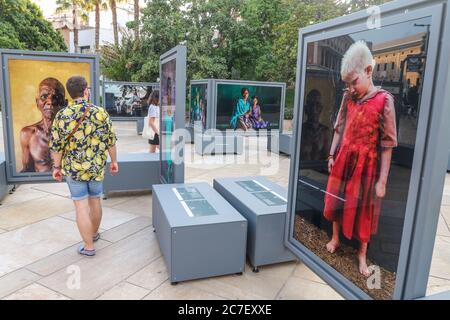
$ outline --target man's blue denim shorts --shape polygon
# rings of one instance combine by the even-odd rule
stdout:
[[[103,195],[103,181],[77,181],[71,178],[66,176],[66,181],[68,185],[71,195],[71,199],[76,201],[77,200],[83,200],[89,198],[89,197],[94,198],[101,198]]]

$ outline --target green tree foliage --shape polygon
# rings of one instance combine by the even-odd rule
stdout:
[[[225,78],[287,82],[291,87],[295,82],[298,34],[299,29],[304,27],[389,1],[390,0],[148,0],[146,8],[142,9],[140,24],[142,29],[139,42],[135,44],[131,32],[135,26],[133,22],[129,24],[130,32],[119,46],[110,45],[103,49],[104,55],[102,60],[103,72],[109,78],[116,80],[153,81],[159,76],[159,56],[176,45],[182,43],[187,45],[188,53],[188,79],[215,78]]]
[[[53,29],[51,23],[45,20],[40,9],[28,0],[0,0],[0,48],[19,49],[42,51],[67,51],[67,48],[61,35]]]

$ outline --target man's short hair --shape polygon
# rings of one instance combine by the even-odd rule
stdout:
[[[70,78],[69,78],[66,83],[66,88],[72,99],[74,99],[79,98],[84,96],[84,92],[85,90],[88,86],[87,82],[85,78],[81,76],[74,76]]]

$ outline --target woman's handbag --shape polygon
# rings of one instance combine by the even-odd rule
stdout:
[[[149,119],[150,119],[147,115],[144,119],[144,125],[142,135],[143,138],[149,140],[153,140],[154,138],[155,133],[151,126],[149,124]]]

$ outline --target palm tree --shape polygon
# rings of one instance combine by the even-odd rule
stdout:
[[[134,30],[136,43],[139,43],[139,12],[139,0],[134,0],[134,20],[135,28]]]
[[[57,7],[56,12],[59,13],[70,10],[72,11],[72,25],[74,36],[73,45],[74,43],[74,51],[78,53],[78,31],[79,27],[78,22],[78,16],[80,16],[82,20],[86,22],[88,20],[88,16],[86,12],[86,1],[80,0],[56,0]]]
[[[117,47],[119,44],[118,28],[117,17],[117,4],[122,3],[126,3],[129,1],[127,0],[109,0],[109,4],[112,14],[112,20],[114,35],[114,42]]]
[[[99,51],[100,25],[100,12],[101,10],[105,10],[108,8],[108,4],[106,0],[85,0],[86,4],[90,9],[94,8],[95,12],[95,49],[97,53]]]

